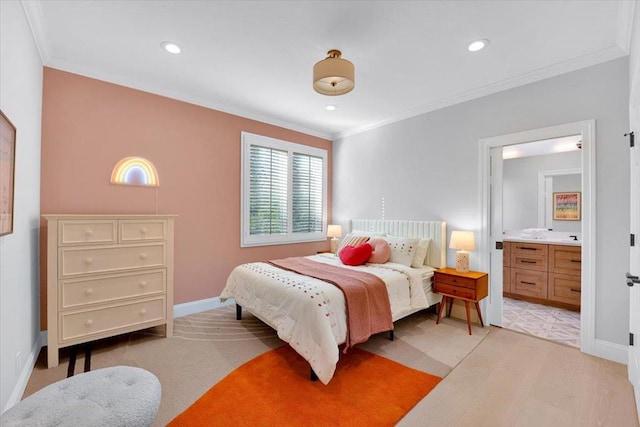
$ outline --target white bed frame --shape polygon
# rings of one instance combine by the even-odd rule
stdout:
[[[426,265],[436,268],[442,268],[446,267],[446,222],[442,221],[419,221],[397,220],[383,220],[355,219],[351,221],[351,231],[363,231],[390,234],[391,236],[406,237],[412,237],[432,240],[427,257]]]

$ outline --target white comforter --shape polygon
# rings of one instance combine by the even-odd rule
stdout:
[[[341,290],[335,286],[326,282],[281,269],[266,263],[250,263],[236,267],[232,272],[221,294],[221,299],[234,298],[237,304],[246,308],[275,329],[280,337],[305,358],[323,383],[327,384],[332,377],[339,358],[338,345],[345,342],[347,326],[344,296]],[[429,306],[424,289],[421,275],[418,270],[395,263],[375,264],[353,267],[343,265],[337,257],[326,255],[316,255],[307,257],[315,261],[368,272],[379,277],[386,283],[391,305],[392,316],[394,321],[409,313]]]

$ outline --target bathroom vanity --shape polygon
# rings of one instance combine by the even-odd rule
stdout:
[[[558,242],[551,240],[530,240],[504,237],[503,264],[503,290],[504,296],[579,311],[581,298],[581,245],[579,241],[571,241],[564,239]]]

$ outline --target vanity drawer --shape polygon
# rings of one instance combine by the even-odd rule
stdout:
[[[120,220],[120,242],[124,243],[155,240],[162,240],[166,238],[167,230],[167,221],[160,219],[158,220]]]
[[[66,248],[60,249],[59,262],[59,277],[67,277],[90,273],[102,273],[122,271],[143,268],[160,267],[165,265],[165,247],[164,243],[149,245],[114,246],[104,247],[80,248]]]
[[[547,299],[547,274],[545,270],[541,272],[532,270],[527,270],[511,268],[511,281],[510,285],[511,293],[543,299]]]
[[[578,275],[581,275],[581,247],[564,245],[549,245],[549,272]]]
[[[164,293],[166,289],[166,270],[123,275],[100,276],[91,278],[60,280],[60,309],[65,309],[92,304],[110,302],[135,297]]]
[[[511,247],[511,255],[510,264],[512,268],[524,269],[542,271],[547,271],[548,259],[548,245],[544,244],[536,244],[512,242]]]
[[[556,301],[579,306],[581,303],[581,280],[580,276],[561,274],[553,273],[549,273],[548,293],[549,291],[548,300]]]
[[[117,220],[88,220],[86,221],[59,221],[59,245],[66,245],[91,244],[110,243],[116,243],[117,235]]]
[[[115,335],[114,331],[152,322],[158,322],[166,319],[165,310],[166,304],[163,296],[155,299],[90,310],[60,313],[60,341],[63,342],[88,336],[105,334],[109,336]]]

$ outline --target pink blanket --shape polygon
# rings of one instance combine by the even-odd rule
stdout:
[[[344,294],[346,303],[348,324],[346,345],[345,350],[354,345],[367,341],[371,335],[381,332],[393,330],[393,324],[388,294],[384,281],[372,274],[316,262],[303,257],[293,257],[289,258],[269,261],[271,265],[331,283],[341,289]]]

